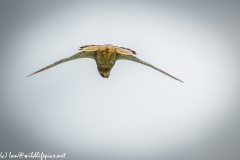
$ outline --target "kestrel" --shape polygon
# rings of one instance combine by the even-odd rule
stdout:
[[[104,78],[108,78],[110,74],[110,72],[114,65],[117,60],[128,60],[142,64],[152,68],[161,72],[166,75],[167,75],[172,78],[181,82],[184,82],[179,79],[167,73],[148,63],[141,60],[136,57],[136,52],[128,48],[114,46],[109,44],[105,44],[107,45],[86,45],[79,48],[80,52],[74,55],[67,58],[62,59],[54,63],[39,70],[28,76],[28,77],[34,74],[41,72],[57,65],[68,61],[77,59],[82,58],[91,58],[95,60],[96,62],[99,74]]]

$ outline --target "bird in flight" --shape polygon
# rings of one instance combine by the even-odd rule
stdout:
[[[128,48],[114,46],[109,44],[104,44],[106,45],[87,45],[80,47],[79,48],[80,52],[73,55],[67,58],[62,59],[33,73],[30,75],[28,77],[53,67],[57,65],[68,61],[77,59],[82,58],[90,58],[95,60],[96,62],[99,74],[104,78],[108,78],[110,74],[110,72],[114,65],[117,60],[128,60],[142,64],[152,68],[163,73],[164,74],[170,77],[183,83],[181,80],[167,73],[148,63],[141,60],[136,57],[136,52]]]

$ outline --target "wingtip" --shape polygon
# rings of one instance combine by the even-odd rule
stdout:
[[[183,84],[184,82],[178,79],[178,81],[182,82]]]
[[[29,75],[25,78],[27,78],[35,74],[35,73]]]

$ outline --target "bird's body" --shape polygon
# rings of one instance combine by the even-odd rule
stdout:
[[[124,60],[128,60],[143,64],[159,71],[169,76],[174,79],[179,81],[182,82],[182,81],[159,69],[154,66],[135,57],[136,53],[136,52],[132,50],[127,48],[114,46],[109,44],[105,45],[88,45],[80,47],[79,50],[81,50],[81,52],[67,58],[65,58],[54,63],[37,71],[30,75],[29,76],[40,72],[55,66],[64,62],[81,58],[90,58],[95,60],[96,62],[99,73],[103,78],[108,78],[113,67],[116,61],[124,59]]]
[[[97,50],[96,57],[96,61],[98,70],[101,76],[105,78],[108,78],[110,74],[110,72],[114,65],[117,59],[116,59],[117,57],[116,48],[111,46],[104,46]]]

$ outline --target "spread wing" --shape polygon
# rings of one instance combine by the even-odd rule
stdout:
[[[177,78],[165,72],[150,64],[139,59],[134,56],[131,55],[117,54],[117,60],[123,60],[121,59],[126,60],[128,60],[142,64],[152,68],[161,72],[166,75],[167,75],[172,78],[181,82],[184,83],[184,82]]]
[[[90,58],[95,59],[96,52],[93,51],[89,52],[82,51],[74,55],[67,58],[62,59],[58,61],[57,61],[54,63],[39,70],[35,72],[28,76],[26,77],[28,77],[35,74],[43,71],[53,67],[59,64],[69,61],[81,58]]]

